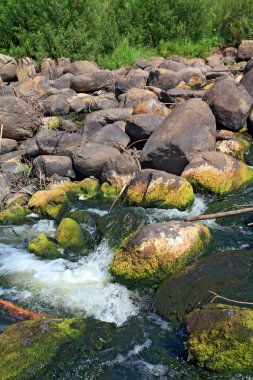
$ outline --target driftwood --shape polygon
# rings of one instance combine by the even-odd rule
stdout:
[[[214,296],[211,301],[212,304],[216,299],[220,298],[219,299],[227,300],[226,301],[234,303],[241,304],[253,305],[253,302],[237,301],[236,300],[227,298],[220,295],[215,292],[211,291],[209,291],[207,292],[214,295]]]
[[[0,299],[0,308],[2,308],[5,310],[14,317],[16,318],[35,319],[40,319],[48,317],[46,314],[36,313],[30,311],[16,306],[9,302],[4,300]]]
[[[201,215],[195,216],[191,216],[186,218],[185,221],[191,221],[206,220],[215,219],[219,218],[226,217],[234,216],[243,214],[253,212],[253,207],[248,207],[246,208],[229,211],[222,212],[211,214]],[[252,226],[253,224],[252,222],[252,224],[250,223]]]

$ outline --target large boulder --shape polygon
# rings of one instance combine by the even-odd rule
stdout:
[[[235,299],[239,301],[253,301],[252,287],[253,271],[253,254],[252,250],[246,251],[238,251],[218,252],[217,254],[202,258],[198,261],[188,266],[181,272],[167,278],[162,282],[157,291],[155,297],[155,311],[162,317],[174,324],[180,323],[185,321],[186,315],[194,309],[209,303],[215,296],[208,291],[212,291],[225,297]],[[215,302],[219,302],[218,298]]]
[[[150,285],[154,286],[158,284],[169,275],[177,272],[190,262],[200,255],[210,240],[210,233],[207,227],[198,223],[192,223],[179,221],[179,222],[172,221],[172,222],[154,224],[145,226],[130,235],[116,251],[111,266],[111,271],[118,281],[122,282],[130,286],[136,285],[141,287]]]
[[[207,91],[203,99],[210,107],[216,119],[217,125],[221,128],[229,129],[233,131],[237,131],[246,126],[248,117],[252,108],[253,104],[253,99],[248,92],[242,85],[231,79],[225,79],[217,82]]]
[[[61,131],[53,130],[42,130],[37,134],[36,138],[36,142],[38,146],[39,152],[40,154],[67,155],[71,155],[73,151],[75,151],[78,147],[83,146],[86,142],[85,137],[78,133],[69,133]]]
[[[151,169],[145,169],[137,173],[130,183],[127,189],[126,196],[129,203],[140,206],[145,207],[172,208],[185,209],[193,203],[194,196],[192,187],[189,182],[182,178],[165,172]]]
[[[37,112],[30,105],[26,103],[18,97],[0,97],[0,125],[3,125],[3,133],[2,137],[7,138],[13,139],[17,141],[23,140],[26,138],[32,137],[35,132],[36,132],[39,125],[39,117]]]
[[[125,129],[126,133],[132,138],[130,139],[137,141],[137,140],[148,139],[149,136],[161,125],[164,120],[164,118],[156,115],[148,114],[138,114],[134,115],[131,115],[127,121]]]
[[[115,92],[117,96],[128,91],[128,90],[132,88],[136,88],[143,89],[146,85],[147,80],[148,76],[148,73],[140,69],[119,69],[113,73],[115,80]]]
[[[68,99],[68,95],[62,94],[55,94],[57,95],[52,95],[47,98],[43,101],[43,107],[44,115],[48,116],[52,116],[65,115],[69,113],[70,109],[70,105],[67,99]]]
[[[38,100],[50,92],[50,85],[49,79],[43,76],[37,76],[33,78],[33,79],[29,78],[24,81],[20,82],[15,88],[17,94],[21,97],[27,98],[31,98],[35,100]]]
[[[149,75],[148,82],[148,86],[152,86],[160,88],[164,90],[168,90],[174,88],[181,82],[182,78],[179,74],[171,70],[163,69],[156,69],[158,70],[151,71]]]
[[[57,358],[58,355],[64,355],[68,359],[75,342],[80,346],[80,341],[84,334],[86,329],[84,320],[75,318],[69,319],[53,319],[44,317],[44,319],[37,319],[21,322],[14,324],[5,330],[0,336],[0,364],[1,380],[39,378],[44,377],[43,374]]]
[[[6,55],[0,54],[0,77],[1,77],[3,81],[7,82],[16,80],[17,76],[16,75],[17,64],[16,60],[12,57]]]
[[[93,122],[97,122],[104,126],[104,125],[113,123],[120,120],[122,121],[126,121],[129,117],[132,114],[133,110],[132,108],[111,108],[113,109],[108,109],[104,110],[96,111],[87,115],[85,121],[87,124]]]
[[[192,99],[177,107],[152,134],[145,145],[141,155],[142,168],[152,168],[165,171],[174,174],[180,175],[194,153],[201,151],[210,151],[215,150],[215,140],[216,126],[215,119],[210,109],[206,103],[198,99]]]
[[[58,156],[54,155],[54,156],[41,155],[33,160],[33,164],[34,174],[39,178],[43,175],[47,177],[49,177],[55,174],[60,175],[58,176],[64,177],[75,178],[75,174],[73,170],[71,157],[65,156]]]
[[[243,40],[239,46],[238,51],[238,58],[242,60],[248,60],[252,58],[253,56],[253,40]]]
[[[140,88],[132,88],[127,91],[127,92],[123,94],[118,97],[119,101],[119,106],[125,108],[129,108],[134,107],[139,103],[145,100],[153,99],[157,100],[157,95],[153,92],[149,90]]]
[[[71,78],[71,88],[77,92],[92,92],[103,89],[108,89],[112,87],[114,83],[114,80],[112,72],[108,70],[102,70],[91,73],[79,75],[75,76]]]
[[[187,328],[189,335],[186,345],[188,352],[188,361],[194,361],[200,367],[216,372],[245,373],[252,374],[253,366],[253,311],[249,309],[228,305],[221,304],[217,305],[207,305],[200,309],[195,310],[187,316]]]
[[[195,188],[213,193],[219,195],[223,195],[239,188],[248,182],[253,180],[253,170],[248,167],[247,165],[225,153],[219,152],[203,152],[195,155],[187,166],[182,174],[182,177],[187,179]]]
[[[250,95],[253,97],[253,68],[251,68],[243,77],[240,82],[241,85],[243,85]]]
[[[98,66],[95,62],[89,61],[83,61],[79,60],[81,61],[75,61],[71,63],[65,64],[63,68],[63,74],[68,73],[70,73],[75,76],[86,74],[88,74],[96,72],[100,70]]]

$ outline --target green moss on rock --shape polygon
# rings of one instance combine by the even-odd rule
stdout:
[[[62,257],[62,254],[58,246],[53,242],[49,240],[45,234],[39,234],[37,238],[33,240],[28,243],[28,250],[38,256],[43,258],[52,259]]]
[[[100,186],[98,180],[97,180],[93,178],[87,178],[83,180],[78,184],[78,188],[81,192],[81,194],[85,196],[86,199],[94,197],[99,194],[100,190]]]
[[[63,353],[62,348],[64,347],[65,351],[64,355],[66,355],[66,351],[70,350],[73,346],[79,342],[85,332],[85,324],[83,320],[74,318],[72,319],[55,319],[33,320],[17,323],[6,329],[0,336],[0,374],[1,380],[24,380],[32,378],[40,379],[42,374],[53,361],[59,353]]]
[[[196,361],[200,367],[215,371],[228,371],[244,373],[252,373],[253,367],[253,311],[249,309],[219,304],[221,305],[209,305],[194,311],[187,316],[187,326],[190,336],[186,344],[188,352],[188,359]]]
[[[89,232],[83,229],[82,228],[79,223],[74,220],[70,218],[64,218],[61,222],[57,229],[56,234],[56,240],[65,250],[70,251],[78,252],[83,254],[87,254],[91,251],[94,246],[94,241],[92,237]]]
[[[110,185],[109,183],[105,182],[101,185],[100,192],[101,190],[101,196],[104,198],[116,198],[118,195],[120,191],[119,190],[116,186]]]
[[[16,205],[8,208],[1,212],[0,213],[0,225],[15,224],[19,224],[24,222],[26,218],[26,217],[29,213],[29,209],[23,206],[17,205]]]

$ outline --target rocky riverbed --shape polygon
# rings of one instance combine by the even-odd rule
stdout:
[[[95,62],[44,59],[40,66],[27,57],[17,61],[11,57],[0,55],[0,319],[0,365],[1,379],[147,379],[251,379],[253,358],[252,228],[246,225],[252,221],[252,213],[202,222],[186,221],[188,216],[228,210],[232,207],[252,204],[253,186],[253,59],[253,41],[242,41],[239,48],[227,47],[204,60],[177,57],[138,59],[135,66],[112,71],[101,69]],[[215,298],[209,291],[222,295],[226,299]],[[232,303],[229,299],[249,304]]]

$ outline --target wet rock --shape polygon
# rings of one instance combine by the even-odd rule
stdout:
[[[58,247],[56,243],[48,239],[46,235],[42,233],[35,239],[30,241],[28,244],[28,248],[29,252],[34,253],[36,256],[47,259],[54,259],[59,258],[63,256],[59,247]]]
[[[150,169],[144,169],[134,177],[127,189],[126,198],[130,204],[146,207],[171,208],[185,209],[193,203],[194,193],[193,195],[193,190],[189,182],[177,176],[161,171]]]
[[[70,73],[75,76],[86,74],[88,74],[96,72],[100,70],[98,66],[95,62],[87,61],[75,61],[64,66],[63,70],[63,74],[68,73]]]
[[[49,177],[55,174],[56,174],[63,177],[68,177],[73,179],[75,178],[75,174],[73,169],[72,162],[71,158],[67,156],[52,156],[42,155],[36,158],[35,158],[33,162],[33,166],[34,174],[39,178],[44,175],[45,177]]]
[[[199,256],[210,240],[210,233],[208,228],[198,223],[180,222],[171,222],[154,224],[145,226],[130,235],[116,251],[111,266],[111,271],[117,280],[130,286],[136,285],[141,287],[151,285],[157,285],[169,275],[177,272],[190,262]]]
[[[37,319],[21,322],[14,324],[5,330],[0,336],[0,368],[2,380],[27,378],[35,377],[39,378],[43,372],[47,369],[59,354],[66,355],[66,361],[68,357],[75,341],[78,342],[82,337],[85,331],[85,325],[84,320],[75,318],[69,319],[55,319],[46,318],[42,319]],[[64,345],[64,354],[62,349]]]
[[[157,96],[152,92],[150,90],[138,88],[132,88],[127,91],[127,92],[123,94],[118,97],[119,101],[119,107],[126,108],[132,108],[136,106],[139,103],[145,100],[153,99],[157,99]]]
[[[243,85],[250,95],[253,96],[253,68],[248,71],[247,72],[240,81],[240,84]]]
[[[152,134],[147,141],[141,154],[141,163],[143,168],[151,168],[165,171],[169,173],[180,175],[194,153],[201,151],[215,150],[215,142],[216,126],[214,117],[209,107],[202,101],[198,99],[192,99],[177,107]]]
[[[243,40],[239,46],[238,51],[238,58],[242,60],[247,60],[253,57],[253,40]]]
[[[69,155],[79,147],[85,144],[86,140],[84,136],[78,133],[69,133],[61,131],[49,130],[43,130],[37,134],[36,139],[40,154]]]
[[[116,209],[105,215],[99,218],[98,223],[98,229],[102,237],[106,238],[108,241],[110,246],[113,248],[119,247],[122,242],[126,238],[135,231],[147,223],[147,217],[144,210],[140,208],[127,208],[125,207],[120,209]]]
[[[171,110],[167,108],[165,104],[162,103],[156,99],[147,99],[149,100],[144,100],[137,104],[134,108],[133,114],[149,114],[164,117],[168,116],[170,114]]]
[[[16,76],[17,63],[15,59],[12,57],[2,54],[0,54],[0,76],[4,82],[6,82],[15,81],[17,77]]]
[[[149,75],[148,82],[147,81],[148,86],[154,86],[160,88],[164,90],[168,90],[174,88],[181,82],[182,78],[179,74],[171,70],[163,69],[156,69],[158,70],[151,71]]]
[[[3,124],[3,137],[13,139],[17,141],[23,140],[26,138],[32,137],[36,131],[39,125],[39,119],[38,115],[31,106],[26,103],[20,99],[16,97],[0,97],[0,125]]]
[[[253,311],[248,309],[221,304],[217,305],[208,305],[189,314],[187,318],[187,329],[190,335],[186,343],[186,347],[188,351],[188,360],[196,362],[199,367],[218,372],[224,371],[239,373],[246,373],[251,374],[253,366],[252,362],[253,356]]]
[[[164,120],[164,117],[162,117],[150,114],[139,114],[135,115],[131,115],[127,121],[126,126],[126,132],[131,138],[131,139],[136,141],[144,139],[148,139],[149,136],[161,125]]]
[[[11,152],[16,150],[17,148],[17,143],[16,141],[12,139],[3,138],[2,137],[1,142],[0,154],[3,154]]]
[[[187,179],[195,188],[213,193],[219,195],[227,194],[228,193],[239,188],[248,182],[253,180],[253,170],[242,162],[224,153],[218,152],[203,152],[195,155],[187,166],[182,174],[182,177]]]
[[[109,145],[118,149],[121,148],[126,148],[130,141],[129,137],[121,128],[117,126],[112,124],[108,124],[95,133],[91,135],[90,141],[107,145]]]
[[[77,92],[91,92],[96,91],[102,89],[109,89],[113,86],[114,82],[114,80],[112,72],[108,70],[102,70],[91,73],[74,76],[71,80],[71,88],[75,90]]]
[[[225,128],[233,131],[237,131],[246,126],[247,119],[249,115],[252,108],[253,103],[253,99],[245,89],[242,85],[230,79],[225,79],[219,81],[212,86],[207,92],[203,99],[210,107],[216,119],[217,124],[222,128]]]
[[[174,323],[185,321],[186,315],[194,309],[210,302],[214,296],[209,293],[209,289],[225,297],[235,299],[239,301],[253,301],[253,296],[251,291],[253,270],[253,259],[252,250],[244,251],[237,251],[219,252],[216,254],[208,257],[202,258],[197,262],[187,267],[179,273],[165,279],[156,292],[155,301],[155,309],[158,314],[164,318]],[[219,302],[219,299],[214,302]]]
[[[0,212],[0,225],[7,225],[24,224],[27,216],[29,214],[29,210],[25,207],[17,204],[15,204]]]
[[[131,114],[132,114],[133,110],[132,108],[113,108],[115,109],[111,109],[96,111],[86,116],[85,123],[97,122],[104,126],[104,125],[113,123],[116,121],[126,121]]]

